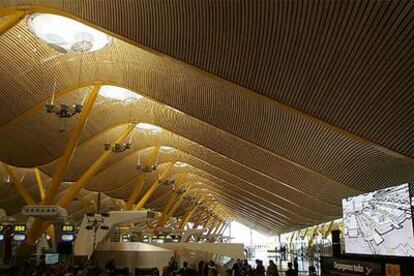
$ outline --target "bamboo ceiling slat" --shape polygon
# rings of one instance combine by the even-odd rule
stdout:
[[[192,165],[197,174],[211,181],[210,189],[223,188],[216,193],[226,200],[227,208],[244,220],[256,221],[265,214],[264,202],[270,202],[274,212],[283,216],[297,212],[311,220],[314,212],[321,212],[322,216],[339,215],[340,198],[358,193],[414,181],[414,126],[412,122],[414,115],[413,75],[410,69],[414,61],[414,37],[413,3],[381,1],[369,2],[356,0],[347,2],[219,1],[204,2],[190,1],[114,1],[18,0],[0,3],[0,6],[35,5],[61,10],[114,34],[113,44],[101,51],[88,54],[59,54],[34,37],[28,29],[24,20],[0,37],[0,161],[22,167],[41,166],[50,175],[66,143],[75,120],[68,120],[65,132],[58,132],[60,122],[42,111],[18,118],[51,97],[55,80],[57,90],[98,81],[116,84],[130,88],[147,97],[132,105],[125,106],[99,98],[82,136],[80,149],[75,155],[66,180],[75,181],[103,150],[103,143],[110,141],[129,121],[154,123],[165,129],[161,135],[134,138],[133,150],[161,144],[177,148],[178,152],[162,157],[166,162],[175,156]],[[125,171],[111,182],[103,180],[124,166],[133,167],[136,160],[125,153],[111,157],[90,185],[91,189],[112,191],[119,197],[125,197],[132,188],[133,169]],[[248,194],[252,215],[245,209],[234,212],[239,189],[261,191],[258,196]],[[80,101],[91,89],[87,87],[63,96],[59,101],[71,104]],[[293,220],[282,227],[275,221],[262,224],[263,229],[297,227]],[[294,203],[300,201],[310,212],[298,209]]]

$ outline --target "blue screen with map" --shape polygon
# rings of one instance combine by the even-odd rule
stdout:
[[[346,253],[394,256],[414,256],[414,236],[412,216],[412,204],[411,202],[409,184],[405,184],[388,188],[344,199],[342,203],[343,209],[343,215],[345,230],[344,237]]]

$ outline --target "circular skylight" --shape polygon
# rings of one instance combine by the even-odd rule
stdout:
[[[153,131],[159,131],[162,129],[159,127],[151,124],[145,123],[139,123],[137,126],[138,129]]]
[[[112,39],[106,34],[74,20],[59,15],[38,13],[29,17],[28,24],[33,33],[39,38],[47,43],[51,47],[58,51],[63,53],[70,52],[80,53],[85,52],[93,52],[102,49],[111,43]]]
[[[121,87],[108,85],[103,85],[100,90],[99,95],[105,98],[112,99],[112,100],[121,101],[125,103],[133,103],[137,101],[142,98],[142,96],[130,90]]]

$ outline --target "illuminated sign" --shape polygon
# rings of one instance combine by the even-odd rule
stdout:
[[[13,236],[13,240],[19,242],[24,242],[26,239],[26,235],[24,234],[16,234]]]
[[[22,233],[26,232],[26,225],[15,225],[14,228],[14,232]]]
[[[4,239],[4,235],[2,234],[0,234],[0,241],[3,241]]]
[[[63,225],[62,228],[62,232],[69,233],[70,233],[74,232],[75,228],[74,225]]]
[[[63,234],[61,237],[62,241],[67,242],[72,242],[74,239],[74,235],[72,234]]]
[[[59,254],[57,253],[46,253],[45,256],[45,263],[48,264],[55,264],[59,262]]]
[[[4,230],[4,225],[0,225],[0,232],[3,232]]]

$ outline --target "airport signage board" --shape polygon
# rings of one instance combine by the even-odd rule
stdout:
[[[17,233],[25,233],[26,231],[26,225],[20,224],[22,225],[18,224],[20,225],[14,225],[14,232]]]
[[[368,276],[379,275],[383,275],[382,267],[381,263],[365,262],[365,261],[346,259],[325,258],[321,258],[321,269],[322,275],[344,275],[357,276],[361,275]]]
[[[73,233],[75,232],[75,228],[74,225],[70,225],[66,224],[62,226],[62,232],[65,233]]]

